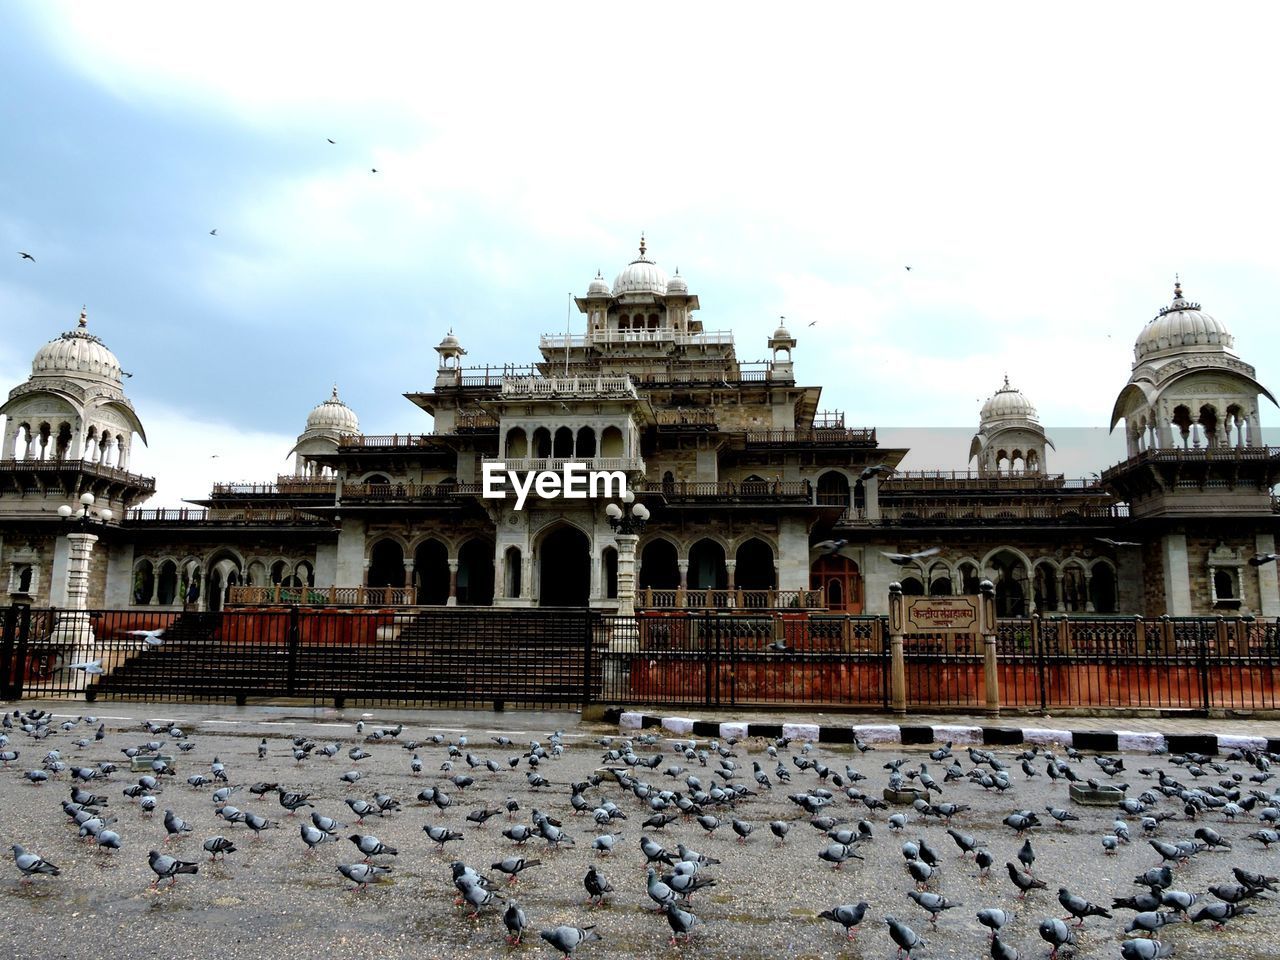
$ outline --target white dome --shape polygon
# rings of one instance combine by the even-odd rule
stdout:
[[[788,340],[792,338],[789,331],[785,326],[780,324],[778,328],[774,331],[772,339],[777,340]]]
[[[588,296],[610,296],[610,288],[607,282],[598,270],[596,277],[590,282],[588,289]]]
[[[330,398],[317,405],[307,417],[306,431],[334,431],[345,434],[355,434],[359,432],[359,421],[354,411],[339,399],[336,384]]]
[[[982,405],[980,418],[983,422],[1002,419],[1023,419],[1034,420],[1038,417],[1036,409],[1020,391],[1010,386],[1007,376],[1002,387]]]
[[[1176,283],[1173,300],[1169,307],[1163,309],[1143,328],[1135,342],[1135,362],[1167,352],[1175,352],[1188,347],[1213,347],[1224,350],[1233,346],[1234,340],[1223,324],[1200,309],[1200,304],[1183,299],[1180,283]]]
[[[664,271],[646,257],[646,244],[642,236],[639,251],[639,257],[631,262],[615,279],[612,290],[612,296],[641,293],[654,294],[661,296],[666,294],[669,280]]]
[[[82,310],[77,329],[62,334],[39,349],[32,362],[32,376],[68,376],[73,378],[106,380],[116,385],[121,383],[122,372],[118,359],[97,337],[87,332],[87,313]]]
[[[678,268],[676,273],[667,284],[666,291],[667,295],[679,295],[683,296],[688,294],[688,285],[684,278],[679,273]]]
[[[460,342],[450,329],[435,350],[453,350],[461,348]]]

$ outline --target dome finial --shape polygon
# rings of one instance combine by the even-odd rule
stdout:
[[[1008,390],[1010,389],[1010,383],[1009,378],[1006,372],[1003,377],[1003,389]]]
[[[1174,299],[1181,299],[1183,296],[1180,283],[1180,277],[1178,273],[1175,274]]]
[[[332,387],[332,400],[339,401],[338,388],[335,381]]]
[[[87,305],[82,305],[82,309],[79,316],[78,325],[79,328],[83,329],[87,327]]]
[[[641,258],[645,257],[647,250],[646,242],[643,230],[640,237],[639,252]]]

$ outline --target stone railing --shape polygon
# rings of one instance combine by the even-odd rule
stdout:
[[[301,510],[285,508],[212,508],[208,509],[192,508],[136,508],[126,512],[124,520],[125,525],[182,523],[203,524],[295,524],[322,525],[329,524],[328,520]]]
[[[881,501],[878,521],[850,513],[841,520],[846,523],[923,524],[949,524],[1053,521],[1059,523],[1079,523],[1102,522],[1129,518],[1128,504],[1088,504],[1047,502],[1037,503],[993,504],[957,503],[953,501],[917,502],[906,504],[887,504]]]
[[[874,444],[876,440],[875,428],[840,428],[786,429],[755,431],[747,431],[745,437],[747,445],[825,444],[864,443]]]
[[[544,334],[539,339],[539,349],[581,348],[594,344],[610,344],[673,342],[680,345],[718,345],[733,346],[734,336],[731,330],[688,332],[666,326],[662,327],[627,330],[601,330],[582,335]]]
[[[714,609],[719,610],[742,610],[746,609],[775,610],[795,609],[808,611],[825,609],[823,591],[801,590],[687,589],[665,590],[646,588],[637,592],[636,609],[662,610],[667,609],[696,610]]]
[[[280,604],[348,606],[405,606],[413,604],[415,598],[413,588],[329,587],[288,587],[277,584],[273,586],[234,586],[229,589],[228,603],[238,605],[257,605]]]
[[[155,490],[155,478],[138,475],[116,467],[79,459],[27,459],[0,459],[0,472],[35,472],[55,470],[73,470],[80,471],[90,476],[118,482],[148,490]]]
[[[637,396],[635,388],[629,376],[599,376],[539,377],[512,377],[502,380],[501,393],[502,397],[556,398],[580,398],[622,395],[633,398]]]
[[[416,483],[344,483],[341,494],[342,502],[359,501],[398,501],[447,499],[453,497],[475,495],[481,493],[481,485],[472,483],[440,483],[436,484]]]
[[[502,463],[505,470],[513,470],[518,472],[537,471],[547,471],[562,472],[568,464],[579,464],[584,466],[587,471],[610,471],[643,472],[645,468],[645,460],[637,458],[600,457],[568,457],[517,458],[485,458],[482,462]]]
[[[717,420],[714,409],[708,408],[692,408],[690,409],[660,410],[655,411],[655,421],[658,426],[716,426]]]
[[[713,500],[736,501],[752,500],[769,501],[784,500],[809,502],[812,498],[812,486],[809,481],[722,481],[718,482],[680,481],[665,483],[658,481],[648,481],[636,487],[638,491],[648,491],[662,494],[670,501],[693,500]]]

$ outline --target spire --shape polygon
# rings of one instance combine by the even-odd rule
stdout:
[[[641,259],[645,258],[647,249],[645,237],[643,231],[642,231],[640,239],[639,250],[639,254]]]
[[[1007,391],[1011,389],[1008,375],[1005,373],[1003,377],[1003,387],[1002,389]]]
[[[1182,299],[1183,296],[1181,288],[1179,274],[1175,273],[1174,299]]]
[[[332,387],[332,394],[331,399],[336,402],[341,402],[339,397],[338,390],[336,383],[334,383]]]
[[[82,309],[79,316],[78,325],[79,329],[85,329],[87,326],[87,306],[82,304]]]

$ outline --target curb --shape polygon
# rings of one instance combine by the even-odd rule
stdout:
[[[610,715],[622,730],[661,729],[676,735],[743,739],[752,737],[779,738],[835,744],[852,744],[855,738],[862,743],[917,745],[950,742],[957,744],[1009,746],[1020,744],[1057,745],[1098,752],[1167,750],[1173,753],[1223,754],[1236,750],[1280,752],[1280,737],[1243,736],[1218,733],[1190,734],[1166,734],[1155,731],[1103,730],[1072,730],[1051,728],[955,725],[824,725],[792,722],[762,723],[704,721],[682,716],[658,716],[635,712],[613,711]]]

